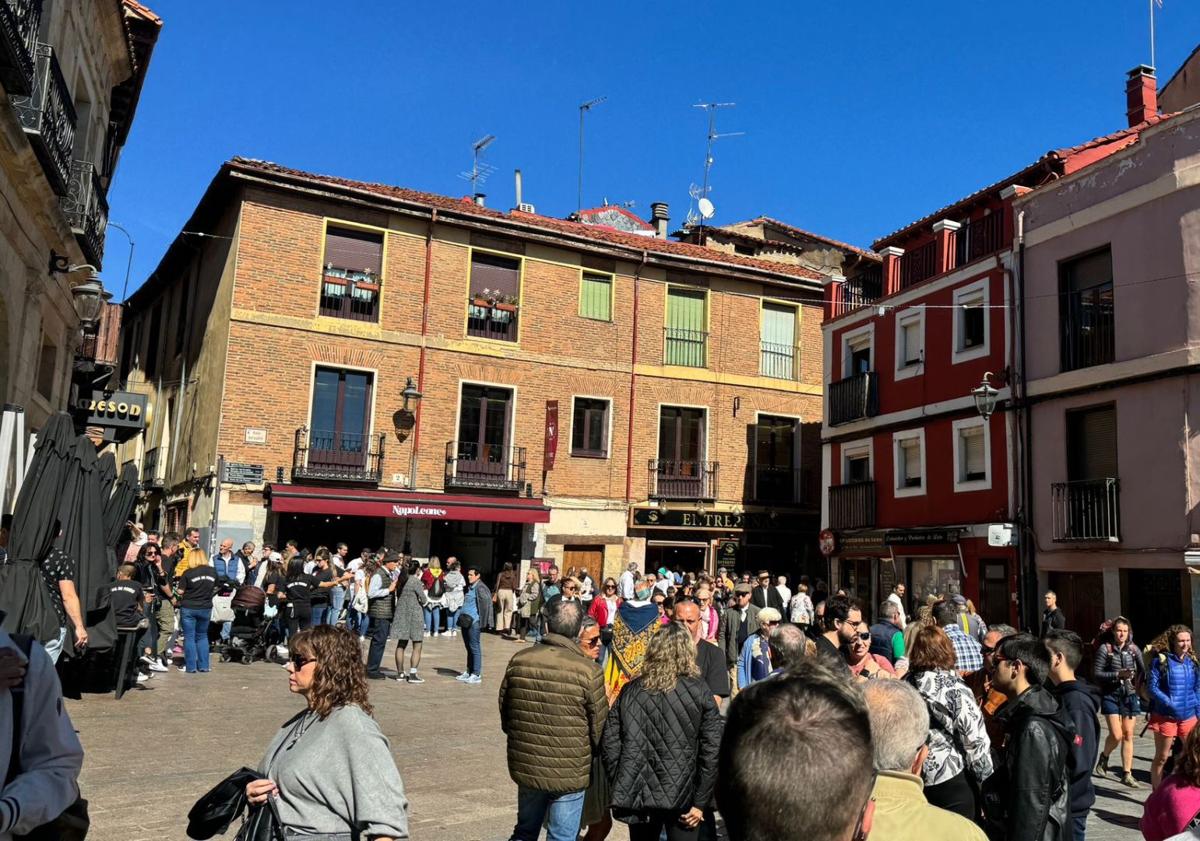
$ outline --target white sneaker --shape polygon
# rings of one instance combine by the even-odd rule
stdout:
[[[170,671],[169,669],[157,660],[151,660],[147,665],[150,671],[162,673]]]
[[[182,665],[177,667],[179,672],[187,672],[187,667]]]
[[[427,630],[425,631],[424,632],[424,637],[428,638],[429,637],[431,636],[430,632]]]
[[[136,680],[138,684],[144,683],[150,679],[150,675],[142,673],[138,673]]]
[[[474,685],[482,683],[481,675],[476,675],[474,674],[464,681],[465,683]]]
[[[458,633],[456,629],[452,629],[448,632],[451,637],[457,637]]]
[[[465,682],[469,680],[471,676],[470,672],[465,671],[459,675],[454,678],[458,681]]]

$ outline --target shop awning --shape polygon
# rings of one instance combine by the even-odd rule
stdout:
[[[267,491],[270,510],[281,513],[339,515],[423,519],[460,520],[512,523],[549,523],[550,511],[540,499],[470,495],[416,494],[407,492],[374,489],[344,488],[286,484],[269,484]]]

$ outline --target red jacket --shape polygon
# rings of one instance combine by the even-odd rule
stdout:
[[[593,617],[602,628],[606,627],[614,621],[615,617],[608,617],[607,603],[604,598],[599,596],[594,598],[588,611],[589,615]],[[623,601],[620,597],[616,597],[616,606],[619,608]]]

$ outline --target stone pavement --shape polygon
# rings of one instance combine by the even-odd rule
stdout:
[[[1097,798],[1089,816],[1086,841],[1139,841],[1142,837],[1138,827],[1144,801],[1149,796],[1150,765],[1154,752],[1154,741],[1148,730],[1145,737],[1136,739],[1135,745],[1133,774],[1142,787],[1138,789],[1130,789],[1118,782],[1119,771],[1111,770],[1106,778],[1095,778]],[[1120,761],[1115,752],[1110,759],[1110,768],[1119,769]],[[1141,732],[1145,722],[1144,718],[1138,720],[1134,733]],[[1102,723],[1102,740],[1107,733],[1107,727]]]
[[[285,671],[274,664],[223,664],[215,661],[209,675],[161,674],[117,702],[109,694],[67,703],[86,750],[81,788],[90,803],[93,825],[90,841],[185,841],[186,814],[193,802],[219,780],[243,765],[255,767],[273,732],[302,705],[288,691]],[[422,664],[423,686],[371,681],[371,696],[379,723],[389,738],[409,796],[412,837],[418,841],[500,841],[508,838],[515,816],[516,789],[508,777],[497,705],[497,691],[507,660],[519,645],[484,635],[484,684],[470,687],[454,680],[466,661],[460,638],[427,639]],[[1088,841],[1136,841],[1142,801],[1147,797],[1152,740],[1138,740],[1134,773],[1145,787],[1130,791],[1114,779],[1097,780],[1098,800],[1088,823]],[[609,838],[627,840],[626,829],[618,822]]]

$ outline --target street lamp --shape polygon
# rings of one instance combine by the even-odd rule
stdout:
[[[416,385],[412,377],[407,377],[406,385],[401,394],[403,401],[403,410],[406,412],[415,412],[415,411],[423,396],[417,389]]]
[[[989,379],[993,376],[991,372],[986,372],[983,376],[980,386],[970,391],[973,398],[977,411],[982,418],[986,420],[991,416],[994,411],[999,391],[990,385]]]
[[[88,280],[79,285],[72,287],[73,304],[82,326],[87,326],[97,323],[100,319],[104,304],[112,297],[111,293],[104,289],[102,282],[98,275],[93,271]]]
[[[406,385],[401,394],[403,401],[402,412],[410,427],[415,429],[416,421],[415,414],[423,396],[416,386],[414,380],[411,376],[406,378]],[[410,490],[415,489],[418,451],[417,450],[417,443],[419,439],[415,434],[410,450],[410,465],[408,486]]]

